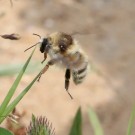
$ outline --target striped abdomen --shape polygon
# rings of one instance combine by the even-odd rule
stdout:
[[[88,63],[87,62],[84,66],[77,70],[73,70],[72,72],[73,80],[75,84],[79,84],[82,83],[87,74],[88,67]]]

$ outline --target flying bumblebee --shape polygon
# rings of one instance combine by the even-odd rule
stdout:
[[[87,74],[88,68],[88,59],[76,40],[72,37],[72,35],[61,32],[56,32],[51,34],[46,38],[41,38],[41,36],[36,34],[33,34],[40,37],[40,41],[34,45],[25,50],[26,51],[34,46],[35,46],[38,44],[40,44],[40,52],[43,53],[44,53],[44,59],[42,62],[42,63],[46,60],[47,56],[48,53],[50,57],[50,59],[46,65],[41,72],[40,76],[38,80],[39,80],[43,73],[44,74],[46,72],[50,65],[51,66],[55,64],[65,69],[65,88],[67,92],[68,92],[69,85],[70,81],[71,73],[72,75],[73,81],[76,85],[82,83]],[[68,93],[71,98],[73,97]]]

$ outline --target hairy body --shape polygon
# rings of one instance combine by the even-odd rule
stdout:
[[[88,59],[84,52],[82,50],[77,41],[71,37],[71,36],[64,33],[58,32],[52,34],[47,38],[49,39],[49,43],[52,45],[49,50],[48,53],[50,56],[51,60],[57,65],[63,68],[70,69],[72,73],[74,83],[77,84],[81,83],[84,79],[87,73],[88,67]]]

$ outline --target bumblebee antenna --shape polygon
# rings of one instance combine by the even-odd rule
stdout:
[[[41,40],[42,37],[38,34],[33,33],[33,35],[35,35],[39,37]]]
[[[35,46],[41,42],[39,42],[35,44],[28,48],[23,52],[25,52]],[[42,38],[39,34],[33,33],[33,35],[35,35],[39,37],[41,39]]]
[[[41,42],[39,42],[35,44],[23,51],[25,52],[35,46],[39,44]]]

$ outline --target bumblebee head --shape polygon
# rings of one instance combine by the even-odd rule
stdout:
[[[44,53],[46,50],[47,52],[50,47],[48,43],[48,39],[47,38],[43,38],[39,35],[34,33],[33,35],[35,35],[39,37],[40,39],[40,41],[26,49],[24,52],[39,44],[40,44],[40,52],[43,53]]]
[[[59,52],[63,53],[67,51],[72,45],[73,44],[73,40],[71,36],[71,35],[61,32],[56,32],[51,34],[46,38],[42,38],[40,35],[36,34],[32,34],[37,36],[40,37],[40,41],[34,45],[30,47],[25,50],[26,51],[30,49],[38,44],[40,44],[40,52],[42,53],[47,52],[50,48],[57,52]]]

